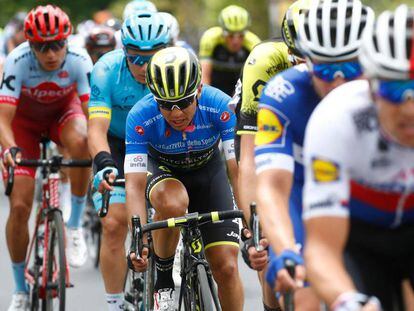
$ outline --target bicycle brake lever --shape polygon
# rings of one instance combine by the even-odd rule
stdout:
[[[10,196],[11,193],[13,188],[14,182],[14,167],[10,166],[9,165],[8,170],[7,183],[5,191],[5,195]]]
[[[256,251],[260,252],[264,249],[262,245],[260,245],[260,228],[259,217],[257,214],[256,209],[257,207],[255,202],[251,202],[250,207],[251,215],[250,222],[250,226],[252,231],[254,246],[256,250]]]
[[[111,196],[110,191],[105,189],[102,195],[102,203],[101,208],[99,211],[98,215],[102,218],[106,216],[108,212],[109,203],[110,199]],[[110,186],[111,184],[111,182],[109,180],[109,173],[105,173],[104,175],[104,179]]]

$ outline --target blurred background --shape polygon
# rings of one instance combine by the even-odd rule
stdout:
[[[286,9],[293,1],[285,0],[174,0],[151,0],[157,7],[159,11],[164,11],[172,13],[179,20],[181,31],[180,37],[189,42],[193,47],[198,48],[198,41],[202,33],[210,27],[216,25],[217,21],[217,17],[221,9],[230,4],[237,4],[246,8],[250,13],[252,17],[252,21],[251,30],[263,39],[279,36],[281,19]],[[123,9],[128,0],[62,0],[50,1],[18,0],[14,1],[10,0],[0,0],[0,27],[4,27],[13,15],[18,11],[27,11],[37,5],[53,3],[59,6],[65,10],[69,15],[74,25],[87,19],[98,19],[101,17],[96,12],[107,10],[113,14],[117,18],[121,19]],[[364,3],[371,6],[378,13],[385,9],[391,9],[402,3],[407,3],[414,6],[414,0],[363,0]]]

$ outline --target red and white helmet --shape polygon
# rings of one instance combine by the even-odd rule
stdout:
[[[47,5],[45,6],[39,6],[31,10],[25,18],[24,29],[26,39],[32,42],[46,42],[66,39],[72,33],[72,26],[68,16],[65,12],[58,7],[53,5]]]
[[[386,11],[381,14],[374,25],[370,25],[366,29],[363,38],[359,58],[365,73],[368,77],[373,78],[403,80],[414,79],[414,8],[411,8],[406,5],[400,5],[394,12]]]

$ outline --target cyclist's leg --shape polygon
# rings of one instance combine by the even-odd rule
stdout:
[[[23,292],[27,291],[24,275],[24,266],[29,238],[28,225],[34,194],[34,184],[35,168],[15,168],[15,177],[13,190],[11,196],[9,197],[10,211],[6,225],[6,238],[12,264],[13,268],[13,274],[15,282],[15,292]],[[39,139],[40,135],[29,121],[17,115],[13,121],[12,126],[13,131],[17,145],[22,149],[22,156],[25,158],[38,158],[39,154]]]
[[[163,220],[172,217],[176,217],[184,215],[187,209],[189,202],[187,191],[185,187],[172,173],[167,167],[159,165],[153,159],[149,158],[149,170],[151,173],[148,178],[146,196],[149,200],[151,205],[155,210],[154,221]],[[166,288],[174,288],[174,284],[172,276],[172,271],[175,252],[179,238],[179,229],[164,229],[155,231],[152,234],[154,243],[155,261],[157,272],[157,279],[154,287],[156,291]]]
[[[87,146],[87,124],[81,108],[76,99],[67,104],[61,112],[61,118],[52,126],[50,135],[53,140],[64,147],[72,159],[86,159],[90,158]],[[81,224],[81,221],[86,201],[86,195],[90,174],[90,168],[73,168],[70,170],[70,174],[72,197],[72,209],[71,216],[68,222],[68,227],[80,228]]]
[[[69,264],[74,267],[80,267],[87,261],[87,250],[81,226],[82,226],[83,213],[86,206],[86,195],[89,182],[90,172],[90,168],[73,168],[70,170],[71,190],[72,194],[71,203],[71,213],[67,225],[66,235],[67,237],[67,256]],[[50,127],[50,137],[56,143],[65,147],[72,159],[89,159],[89,154],[87,144],[87,127],[86,118],[83,113],[78,98],[74,98],[62,107],[58,115],[59,117],[55,123]]]
[[[243,310],[244,296],[243,288],[238,269],[239,235],[239,222],[236,220],[228,220],[217,224],[208,224],[200,228],[205,246],[206,256],[211,268],[214,278],[217,282],[219,298],[223,311],[230,310]],[[216,210],[232,210],[234,205],[232,194],[224,166],[220,158],[216,158],[211,160],[207,166],[197,172],[197,176],[192,176],[193,181],[189,187],[190,201],[189,212],[197,211],[201,213]]]
[[[128,229],[127,222],[127,214],[125,206],[125,189],[122,187],[114,187],[114,191],[111,192],[110,205],[106,217],[102,218],[102,237],[100,253],[100,266],[106,292],[106,297],[109,310],[119,310],[119,306],[123,305],[123,293],[126,270],[127,269],[125,257],[125,241]],[[124,178],[123,165],[125,153],[125,147],[123,139],[108,136],[108,141],[112,156],[118,168],[118,178]],[[93,195],[94,204],[97,211],[102,205],[102,195],[96,191]],[[96,166],[93,170],[96,171]]]

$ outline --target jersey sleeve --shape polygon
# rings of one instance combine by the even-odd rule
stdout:
[[[199,58],[202,60],[208,60],[212,58],[214,49],[217,44],[218,39],[217,38],[221,36],[220,29],[222,28],[218,27],[215,27],[208,29],[202,36],[200,40],[199,54]]]
[[[308,219],[314,217],[328,216],[347,217],[349,214],[348,203],[350,192],[349,179],[348,161],[350,149],[353,146],[349,144],[352,133],[352,127],[347,126],[347,118],[335,111],[335,105],[342,99],[328,95],[318,106],[313,113],[306,128],[304,144],[304,162],[305,172],[304,201],[304,207],[303,218]]]
[[[283,76],[279,74],[266,86],[260,99],[258,116],[257,121],[257,132],[255,138],[255,153],[256,171],[258,174],[266,170],[273,169],[283,169],[293,173],[294,169],[293,142],[293,134],[290,117],[291,113],[295,108],[295,98],[292,92],[286,92],[284,97],[279,96],[279,91],[282,87],[285,88],[289,87],[290,82],[286,81]]]
[[[288,68],[290,64],[287,58],[288,54],[287,47],[283,44],[279,42],[268,42],[258,45],[250,54],[243,68],[241,84],[241,95],[239,99],[240,110],[237,121],[237,134],[255,134],[257,130],[257,114],[260,97],[267,82],[277,73]]]
[[[111,89],[112,85],[111,80],[111,69],[109,65],[102,59],[97,62],[93,68],[91,76],[91,98],[88,105],[89,117],[91,119],[100,117],[101,118],[111,119]]]
[[[244,41],[243,45],[247,50],[252,51],[255,46],[261,42],[260,38],[255,34],[250,31],[247,31],[245,35]]]
[[[125,139],[126,149],[124,165],[124,169],[125,173],[133,173],[146,172],[147,168],[147,160],[149,135],[150,127],[145,125],[145,120],[138,109],[136,109],[137,105],[142,105],[140,100],[129,113],[127,118],[126,125],[126,135]]]
[[[90,82],[91,74],[93,66],[92,61],[89,55],[85,52],[83,56],[82,54],[80,65],[79,63],[78,66],[77,90],[81,102],[87,102],[90,98],[90,93],[91,89],[90,86]]]
[[[16,57],[14,52],[8,55],[5,61],[4,67],[3,74],[0,86],[0,104],[6,104],[13,105],[17,106],[21,91],[23,78],[23,74],[27,71],[28,68],[24,68],[24,59],[20,59],[17,61],[15,61]]]

